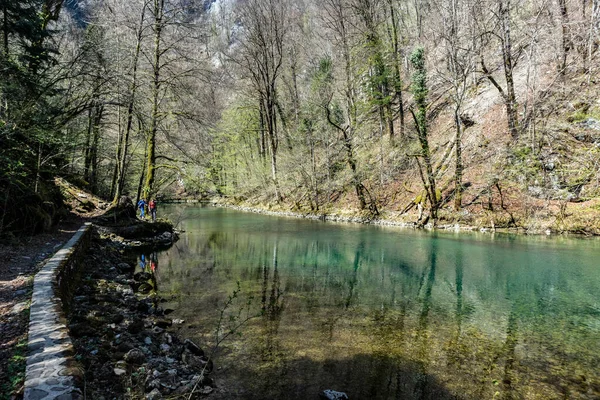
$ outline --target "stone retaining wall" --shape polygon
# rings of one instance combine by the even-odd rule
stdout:
[[[73,349],[66,324],[65,308],[68,304],[79,272],[79,262],[89,245],[91,234],[91,223],[86,223],[76,233],[69,242],[54,255],[36,275],[34,280],[31,306],[25,383],[24,400],[34,400],[49,399],[66,400],[82,398],[81,392],[76,386],[76,378],[82,376],[81,371],[73,358]]]

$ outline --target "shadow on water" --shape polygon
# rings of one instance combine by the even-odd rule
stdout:
[[[253,379],[249,376],[243,392],[236,394],[230,392],[221,398],[257,400],[280,399],[316,399],[319,392],[328,389],[343,391],[352,399],[440,400],[455,399],[470,399],[467,397],[454,394],[448,390],[432,375],[423,373],[420,363],[398,359],[385,354],[359,354],[347,359],[329,359],[318,361],[307,358],[295,359],[291,363],[277,364],[268,368],[260,368],[260,375]],[[303,371],[299,376],[295,371]]]

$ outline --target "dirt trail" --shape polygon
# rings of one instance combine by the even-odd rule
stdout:
[[[33,277],[48,258],[58,251],[73,235],[83,222],[81,217],[72,215],[49,232],[22,239],[10,245],[0,245],[0,399],[19,398],[22,390],[22,377],[25,353],[29,319],[29,306],[33,281]]]
[[[109,204],[85,191],[75,187],[62,179],[57,178],[55,182],[63,194],[66,206],[72,210],[69,214],[48,232],[29,237],[14,239],[12,243],[0,244],[0,400],[21,398],[22,394],[29,319],[29,309],[34,275],[40,270],[46,260],[56,253],[75,233],[86,220],[104,213]]]

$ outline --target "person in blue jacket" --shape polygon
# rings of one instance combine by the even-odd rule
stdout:
[[[137,206],[140,210],[140,218],[143,219],[145,218],[145,211],[146,203],[145,199],[141,198],[137,204]]]

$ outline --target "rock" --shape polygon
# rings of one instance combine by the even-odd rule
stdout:
[[[199,357],[203,357],[204,355],[204,351],[198,346],[189,339],[186,339],[184,342],[185,349],[187,350],[194,355]]]
[[[146,399],[149,400],[158,400],[163,398],[163,397],[160,391],[156,388],[146,395]]]
[[[207,395],[213,392],[214,389],[212,387],[208,386],[204,386],[196,390],[196,392],[200,393],[198,394]]]
[[[161,351],[166,352],[168,352],[170,350],[170,346],[167,344],[161,344],[160,347]]]
[[[144,324],[142,320],[136,319],[138,320],[134,320],[127,328],[127,331],[132,334],[136,334],[140,332],[144,329]]]
[[[145,282],[151,279],[152,276],[148,273],[144,272],[139,272],[135,274],[134,275],[134,280],[140,282]]]
[[[341,400],[345,399],[348,400],[349,398],[346,393],[336,391],[329,389],[327,389],[320,393],[319,396],[321,399],[328,400]]]
[[[119,368],[114,368],[113,370],[115,375],[117,376],[121,376],[125,374],[127,370]]]
[[[144,343],[147,345],[151,345],[152,343],[152,339],[150,337],[146,337],[144,340]]]
[[[137,364],[137,365],[141,364],[145,362],[146,358],[144,354],[141,350],[137,349],[134,348],[126,353],[124,357],[125,361],[126,361],[131,364]]]
[[[154,324],[157,326],[164,329],[173,325],[173,321],[170,319],[159,319],[154,322]]]
[[[124,316],[121,314],[115,314],[112,318],[112,322],[115,324],[119,324],[124,320]]]
[[[182,361],[186,364],[192,368],[205,371],[207,374],[213,371],[213,362],[207,358],[203,356],[196,356],[185,350],[182,356]]]
[[[134,267],[127,263],[123,262],[117,265],[117,269],[122,272],[128,272],[134,270]]]
[[[146,294],[152,291],[153,289],[152,285],[151,285],[147,283],[143,283],[138,287],[137,291],[142,294]]]
[[[93,336],[96,332],[96,331],[93,327],[86,323],[76,323],[74,324],[70,324],[69,329],[70,333],[75,337],[89,336]]]
[[[152,331],[153,333],[158,335],[159,334],[163,333],[164,331],[165,330],[156,326],[155,325],[152,329]]]
[[[118,344],[118,348],[117,346],[118,351],[126,353],[133,349],[134,347],[132,343],[128,342],[122,342]]]
[[[13,315],[18,314],[24,311],[29,308],[28,302],[21,302],[12,307],[9,313]]]

